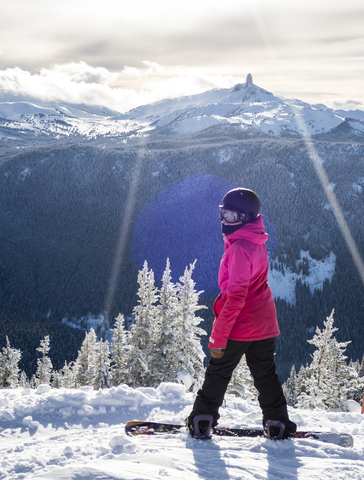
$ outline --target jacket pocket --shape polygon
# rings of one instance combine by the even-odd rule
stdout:
[[[222,309],[225,303],[225,297],[221,292],[217,297],[214,302],[213,307],[213,312],[216,318],[218,316]]]

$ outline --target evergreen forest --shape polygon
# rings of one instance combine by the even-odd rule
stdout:
[[[282,380],[288,379],[293,365],[297,369],[311,362],[312,348],[308,342],[318,324],[334,310],[338,342],[347,342],[346,355],[355,362],[362,359],[364,331],[364,286],[312,160],[312,147],[328,178],[327,188],[334,192],[350,232],[362,257],[364,257],[364,147],[362,139],[330,132],[313,138],[281,137],[225,126],[210,128],[194,134],[172,135],[160,129],[144,136],[88,139],[75,137],[55,139],[41,134],[25,133],[21,143],[0,137],[0,349],[8,345],[23,352],[18,366],[30,379],[38,369],[36,350],[48,335],[53,369],[59,371],[67,363],[74,362],[85,338],[85,318],[103,318],[94,334],[103,339],[115,327],[117,315],[122,314],[128,331],[136,318],[135,306],[138,299],[138,273],[146,261],[154,273],[156,285],[162,287],[167,257],[172,267],[172,281],[177,282],[186,265],[195,263],[194,277],[201,304],[207,307],[200,312],[202,330],[209,333],[213,319],[212,304],[218,292],[217,275],[223,244],[216,208],[227,190],[240,185],[252,189],[260,196],[264,221],[269,237],[267,246],[272,268],[284,272],[310,274],[310,265],[301,258],[301,251],[308,252],[313,260],[322,261],[333,252],[336,258],[334,275],[316,289],[301,280],[294,282],[295,302],[275,297],[281,333],[277,343],[277,367]],[[200,338],[207,356],[207,335]]]

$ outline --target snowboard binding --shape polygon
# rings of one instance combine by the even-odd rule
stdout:
[[[211,431],[213,420],[213,416],[209,415],[197,415],[191,419],[192,418],[187,418],[186,423],[189,430],[191,436],[197,439],[201,439],[203,440],[211,438]]]
[[[267,420],[265,426],[267,434],[267,438],[269,439],[280,440],[284,438],[285,438],[284,432],[286,427],[284,423],[279,421],[271,420]]]

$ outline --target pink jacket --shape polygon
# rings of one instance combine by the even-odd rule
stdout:
[[[260,340],[278,336],[279,332],[275,305],[272,293],[267,281],[269,264],[265,243],[268,238],[263,223],[262,215],[259,215],[253,223],[249,223],[231,234],[224,237],[225,243],[225,252],[221,260],[218,281],[221,292],[214,302],[214,309],[215,318],[209,343],[209,348],[225,348],[228,339],[244,341]]]

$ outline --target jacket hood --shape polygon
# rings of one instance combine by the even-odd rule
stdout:
[[[265,228],[263,222],[263,218],[260,213],[254,222],[248,223],[243,226],[239,229],[229,235],[224,235],[224,241],[229,245],[237,240],[245,240],[249,241],[258,245],[262,245],[267,241],[269,237],[267,233],[265,233]]]

